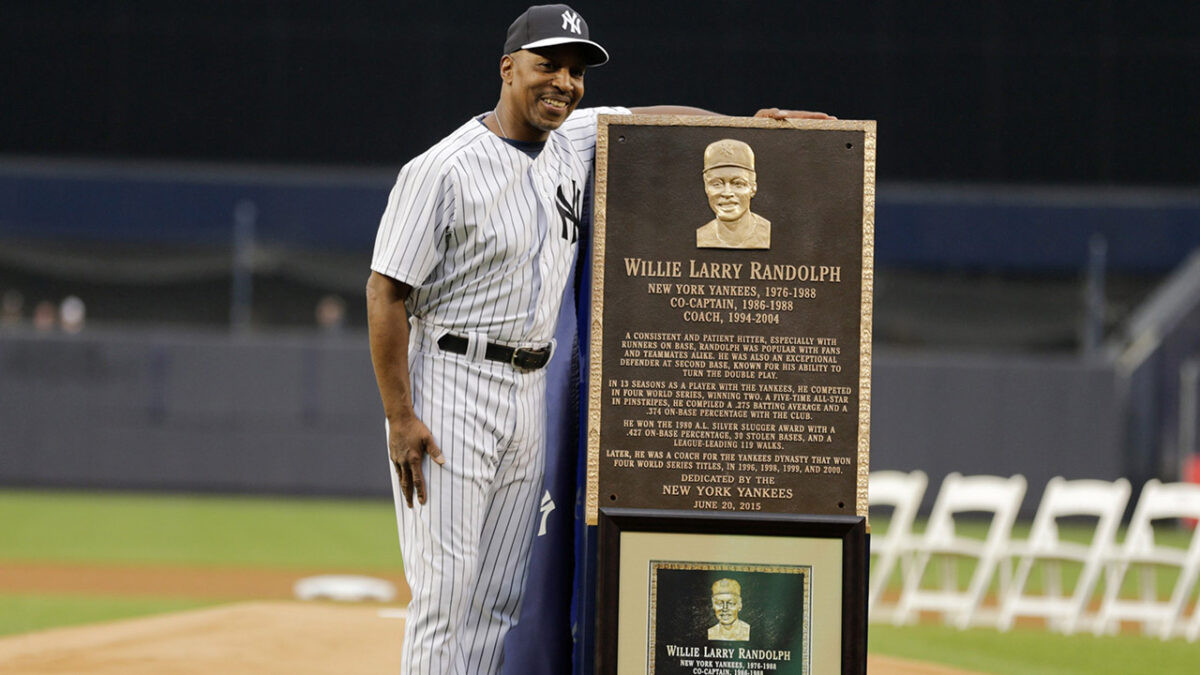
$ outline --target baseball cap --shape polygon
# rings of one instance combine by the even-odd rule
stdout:
[[[731,594],[740,596],[740,584],[736,581],[732,579],[720,579],[712,585],[712,595],[723,594]]]
[[[748,144],[734,139],[722,139],[707,146],[704,155],[704,171],[719,167],[736,167],[755,172],[755,160],[753,151]]]
[[[575,11],[565,4],[531,6],[512,23],[508,30],[503,53],[508,54],[523,49],[532,49],[562,44],[575,43],[581,46],[588,66],[598,66],[608,62],[609,56],[605,49],[589,39],[587,22]]]

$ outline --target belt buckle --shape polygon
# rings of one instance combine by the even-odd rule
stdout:
[[[513,354],[510,362],[513,367],[522,370],[535,370],[544,364],[545,349],[533,350],[525,348],[518,348],[513,350]]]

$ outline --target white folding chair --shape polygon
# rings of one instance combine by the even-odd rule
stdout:
[[[941,612],[946,622],[961,628],[969,627],[976,619],[983,596],[1007,549],[1011,530],[1026,489],[1026,480],[1021,474],[1006,478],[994,476],[964,476],[952,472],[943,481],[925,532],[913,544],[913,561],[907,571],[894,622],[899,624],[913,621],[921,610]],[[955,532],[955,514],[978,513],[991,513],[991,521],[985,540],[959,536]],[[922,588],[922,580],[933,555],[941,561],[941,590]],[[958,589],[956,564],[965,557],[976,561],[974,570],[965,590]],[[1005,566],[999,575],[1002,597],[1008,584],[1008,570]]]
[[[871,472],[869,476],[869,503],[871,507],[891,507],[892,511],[886,532],[871,535],[870,551],[871,561],[868,615],[874,620],[884,618],[884,613],[894,613],[895,605],[887,606],[881,604],[882,597],[898,563],[902,579],[907,568],[912,544],[912,526],[928,483],[927,474],[918,470],[909,473],[885,470]]]
[[[1012,584],[1003,598],[997,626],[1002,631],[1010,630],[1017,616],[1042,616],[1053,629],[1070,635],[1079,628],[1103,567],[1103,557],[1112,551],[1118,527],[1130,494],[1130,484],[1125,478],[1111,482],[1096,480],[1066,480],[1056,476],[1048,483],[1027,541],[1012,541],[1007,555],[1019,558]],[[1078,516],[1097,518],[1089,545],[1059,539],[1057,519]],[[1081,567],[1078,578],[1070,595],[1063,595],[1062,568],[1064,562],[1078,563]],[[1041,568],[1045,592],[1036,595],[1025,593],[1026,583],[1035,564]]]
[[[1184,635],[1189,642],[1193,642],[1200,638],[1200,601],[1198,601],[1193,612],[1191,619],[1185,630]],[[1194,548],[1196,540],[1200,540],[1200,535],[1194,535],[1193,546]]]
[[[1143,488],[1123,544],[1111,552],[1106,561],[1105,595],[1094,629],[1095,634],[1118,632],[1122,620],[1141,622],[1143,633],[1156,634],[1164,640],[1182,630],[1182,615],[1200,570],[1200,534],[1194,532],[1187,549],[1156,544],[1153,526],[1155,520],[1186,518],[1200,518],[1200,485],[1185,483],[1164,484],[1152,478]],[[1154,571],[1158,568],[1173,568],[1180,571],[1169,599],[1158,600]],[[1140,599],[1121,598],[1120,591],[1126,575],[1131,569],[1137,569],[1140,583]],[[1186,634],[1189,639],[1195,639],[1200,631],[1195,625],[1198,619],[1194,616]]]

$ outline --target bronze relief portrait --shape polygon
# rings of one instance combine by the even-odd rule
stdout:
[[[704,153],[703,184],[710,206],[716,217],[696,230],[696,247],[701,248],[751,249],[770,249],[771,222],[750,210],[751,201],[757,190],[755,160],[752,148],[744,142],[731,139],[722,139],[708,145]]]
[[[712,584],[712,601],[713,609],[717,619],[717,624],[708,628],[708,639],[715,641],[748,641],[750,637],[750,624],[738,618],[742,605],[740,584],[735,580],[724,578]]]

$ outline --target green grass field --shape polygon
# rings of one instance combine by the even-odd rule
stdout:
[[[403,570],[390,500],[356,500],[57,491],[0,490],[0,575],[6,562],[84,564],[121,564],[316,570],[398,574]],[[13,593],[0,593],[0,635],[196,608],[214,604],[197,598]]]
[[[328,499],[0,490],[0,560],[240,566],[283,568],[337,568],[398,571],[401,565],[391,501]]]
[[[1107,637],[1084,635],[1064,636],[1036,629],[1019,628],[1003,634],[991,629],[959,630],[943,626],[927,625],[897,627],[873,624],[869,628],[869,652],[939,663],[980,672],[1007,675],[1082,675],[1191,674],[1200,669],[1200,645],[1177,639],[1163,642],[1155,638],[1126,635]]]
[[[13,490],[0,490],[0,574],[5,562],[32,562],[182,565],[398,573],[401,568],[391,501],[174,495]],[[1068,637],[1023,627],[1006,634],[986,629],[960,631],[936,625],[896,627],[874,624],[870,628],[870,652],[936,662],[986,673],[1041,674],[1152,673],[1193,673],[1200,662],[1200,645],[1177,640],[1164,642],[1139,636],[1095,637],[1083,635]],[[55,594],[0,593],[0,634],[173,611],[211,604],[196,599]],[[1064,536],[1079,538],[1087,534],[1064,532]],[[1188,534],[1172,535],[1181,543]],[[884,521],[873,524],[881,532]]]
[[[42,629],[85,624],[151,615],[210,606],[216,603],[188,599],[131,597],[104,595],[93,595],[0,593],[0,636],[23,633]]]

